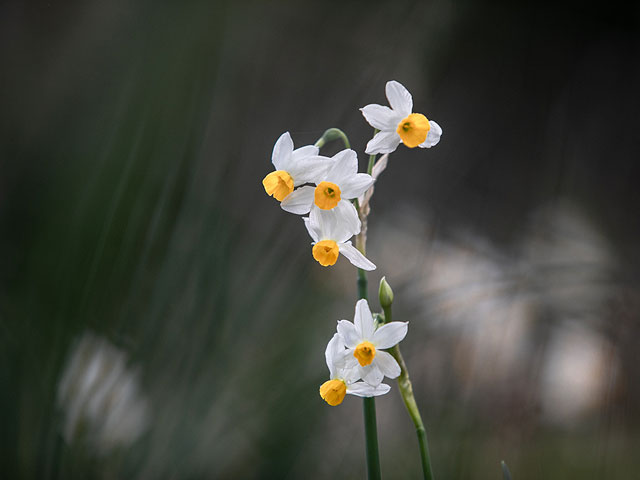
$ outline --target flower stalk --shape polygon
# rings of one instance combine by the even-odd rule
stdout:
[[[368,476],[369,480],[374,480],[381,479],[381,475],[377,434],[376,411],[374,397],[365,397],[363,400],[363,408],[365,428],[366,452]],[[362,224],[360,233],[356,237],[356,248],[364,255],[366,255],[366,240],[367,220],[366,215],[362,215],[357,204],[358,211]],[[357,277],[358,297],[362,299],[368,299],[368,283],[366,271],[362,269],[358,269]],[[370,157],[368,172],[370,175],[372,167],[372,160]],[[375,155],[372,155],[373,161],[375,161]]]
[[[397,380],[399,389],[408,413],[414,424],[418,439],[424,480],[433,480],[433,476],[429,452],[426,432],[413,392],[412,385],[407,367],[398,344],[389,350],[389,352],[399,364],[401,369],[401,373]],[[384,276],[381,281],[379,293],[380,301],[384,314],[384,324],[388,323],[392,321],[392,311],[391,307],[393,300],[393,293]]]
[[[326,130],[320,138],[316,141],[314,145],[319,148],[321,148],[327,143],[336,140],[341,139],[347,149],[351,148],[349,140],[347,136],[343,131],[339,129],[334,127]]]
[[[377,431],[377,424],[375,402],[375,397],[365,397],[363,400],[363,408],[365,433],[367,471],[369,480],[377,480],[381,479],[381,475]],[[368,299],[368,282],[365,269],[358,269],[357,279],[358,295],[359,299]],[[362,237],[358,235],[356,241],[356,247],[364,255],[366,250],[364,244],[358,240]]]
[[[377,154],[372,154],[369,156],[369,160],[367,169],[367,173],[371,175],[376,160]],[[374,138],[379,131],[378,129],[374,129]]]

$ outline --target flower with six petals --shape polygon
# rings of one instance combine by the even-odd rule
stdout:
[[[263,185],[267,194],[272,196],[281,202],[294,191],[294,187],[310,182],[314,182],[325,174],[331,163],[330,159],[318,155],[319,151],[318,147],[308,145],[294,150],[293,142],[289,133],[285,132],[277,140],[272,153],[272,162],[277,171],[269,173],[263,180]]]
[[[391,108],[375,104],[368,105],[360,109],[363,115],[369,124],[380,131],[369,141],[366,147],[366,154],[390,153],[396,150],[399,144],[403,143],[410,148],[418,147],[425,148],[430,148],[439,142],[442,131],[441,127],[434,121],[429,121],[424,115],[417,113],[412,113],[413,105],[412,96],[404,86],[396,81],[388,81],[385,90]]]
[[[364,298],[356,303],[354,323],[344,320],[338,321],[337,331],[343,338],[348,352],[357,359],[360,377],[367,383],[373,386],[379,385],[384,376],[394,379],[400,375],[401,369],[397,362],[389,353],[381,350],[393,347],[407,335],[408,323],[394,321],[383,325],[376,329],[375,323],[368,304]]]
[[[309,213],[313,205],[324,210],[330,210],[334,208],[341,202],[345,202],[360,197],[373,183],[373,177],[365,173],[358,173],[358,161],[356,152],[350,149],[346,149],[331,157],[331,164],[326,173],[313,182],[317,186],[303,186],[292,193],[281,203],[281,207],[286,211],[297,214],[305,214]]]

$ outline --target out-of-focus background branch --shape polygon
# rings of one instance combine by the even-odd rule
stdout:
[[[297,145],[312,143],[331,125],[347,131],[364,167],[364,147],[372,132],[357,109],[369,103],[385,103],[384,82],[398,79],[413,93],[415,109],[443,125],[442,143],[428,151],[399,148],[377,184],[370,219],[369,256],[379,267],[370,277],[371,286],[384,274],[395,290],[394,316],[411,324],[403,347],[431,441],[434,470],[438,478],[500,478],[499,461],[505,458],[515,479],[629,479],[640,469],[640,371],[636,346],[640,340],[639,235],[640,15],[636,6],[620,3],[589,10],[582,4],[549,7],[481,2],[150,2],[7,2],[0,6],[0,385],[0,468],[3,478],[356,478],[364,475],[361,403],[350,397],[338,409],[324,405],[316,390],[327,374],[322,353],[338,319],[352,317],[356,273],[347,262],[325,270],[310,258],[310,241],[299,217],[283,213],[261,187],[275,139],[288,129]],[[418,477],[421,467],[412,428],[396,390],[377,401],[383,472],[389,479]]]

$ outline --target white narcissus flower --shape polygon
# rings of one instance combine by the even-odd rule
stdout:
[[[331,163],[330,159],[318,155],[319,148],[311,145],[304,146],[295,150],[289,132],[285,132],[277,140],[272,153],[272,162],[277,171],[269,173],[263,180],[263,185],[267,194],[272,196],[281,202],[294,191],[294,188],[305,183],[314,182],[325,174]]]
[[[355,208],[350,202],[339,202],[337,206],[331,210],[323,210],[313,207],[308,218],[303,218],[307,230],[314,241],[312,251],[313,257],[323,266],[330,266],[336,264],[339,254],[343,254],[354,266],[368,271],[373,270],[377,267],[350,243],[349,239],[360,232],[361,223]]]
[[[374,180],[368,173],[358,173],[358,161],[356,152],[350,149],[346,149],[334,155],[330,160],[331,164],[325,175],[321,176],[314,182],[317,186],[303,186],[292,193],[281,203],[281,207],[286,211],[297,214],[306,214],[310,212],[312,205],[324,210],[330,210],[336,207],[339,202],[345,202],[359,197],[372,185]]]
[[[442,133],[442,129],[435,121],[429,120],[423,115],[418,113],[412,113],[413,105],[412,96],[403,85],[396,81],[389,81],[386,85],[386,95],[391,108],[375,104],[368,105],[360,109],[369,124],[380,131],[369,141],[366,147],[366,154],[390,153],[394,151],[402,141],[409,148],[419,147],[429,148],[437,144]]]
[[[330,373],[330,379],[322,384],[319,389],[320,395],[329,405],[334,406],[339,405],[343,401],[346,394],[350,394],[362,397],[371,397],[386,394],[391,388],[385,384],[380,384],[376,386],[372,386],[364,382],[358,381],[360,378],[356,360],[345,349],[344,340],[337,332],[328,343],[325,353],[326,362]]]
[[[365,382],[373,386],[379,385],[384,376],[394,379],[400,375],[401,370],[396,360],[388,353],[381,350],[393,347],[407,335],[408,326],[407,322],[398,322],[394,321],[383,325],[377,329],[368,304],[364,298],[356,303],[354,323],[344,320],[338,322],[337,331],[344,339],[347,351],[357,359],[360,376]]]

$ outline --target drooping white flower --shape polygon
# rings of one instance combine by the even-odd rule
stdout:
[[[361,223],[355,208],[350,202],[339,202],[337,206],[331,210],[323,210],[313,207],[308,218],[303,218],[307,230],[314,241],[312,251],[313,256],[322,266],[330,266],[336,264],[339,254],[343,254],[353,265],[364,270],[373,270],[377,267],[350,243],[349,239],[360,232]]]
[[[361,397],[368,397],[379,396],[387,393],[390,389],[389,385],[383,384],[373,386],[361,381],[356,359],[345,350],[344,340],[337,332],[329,342],[325,351],[325,358],[330,374],[330,379],[322,384],[319,389],[320,395],[329,405],[334,406],[339,405],[343,400],[347,393]]]
[[[362,299],[357,302],[355,309],[354,324],[344,319],[338,322],[337,331],[344,339],[348,352],[357,359],[360,377],[367,383],[373,386],[378,386],[384,377],[395,378],[400,375],[401,370],[396,360],[388,353],[382,350],[390,348],[397,344],[407,335],[408,323],[394,321],[381,326],[377,329],[367,301]]]
[[[391,108],[375,104],[368,105],[360,109],[369,124],[380,131],[369,141],[366,147],[366,154],[390,153],[394,151],[401,142],[410,148],[418,147],[425,148],[430,148],[439,142],[442,131],[441,127],[434,121],[427,120],[424,115],[417,113],[412,113],[413,105],[412,96],[403,85],[396,81],[389,81],[386,85],[386,95]]]
[[[321,176],[314,182],[316,186],[304,186],[296,190],[286,197],[280,206],[286,211],[297,214],[308,214],[314,204],[319,208],[325,210],[330,210],[336,207],[339,202],[345,202],[359,197],[372,185],[374,180],[368,173],[358,173],[358,161],[356,152],[350,149],[346,149],[334,155],[330,160],[331,164],[325,175]]]
[[[289,132],[285,132],[279,137],[274,146],[272,157],[272,162],[277,171],[269,173],[263,180],[263,185],[267,194],[272,196],[281,202],[294,191],[294,188],[305,183],[314,182],[325,174],[331,163],[330,159],[318,155],[319,149],[311,144],[294,150],[294,146]]]

